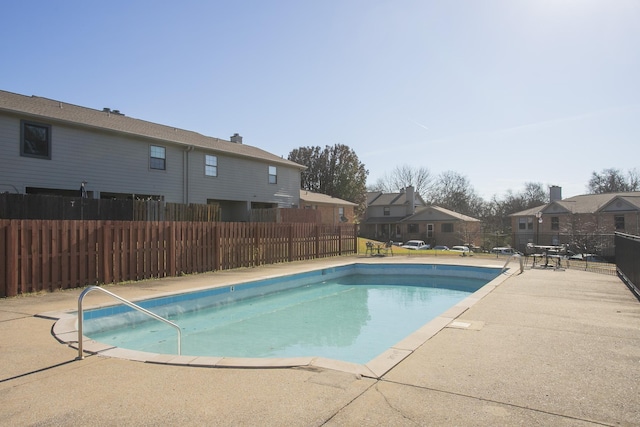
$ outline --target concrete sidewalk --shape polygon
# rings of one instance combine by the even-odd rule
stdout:
[[[94,356],[76,361],[77,351],[56,341],[50,332],[55,320],[34,316],[42,313],[75,309],[80,289],[0,300],[0,424],[5,425],[240,425],[306,426],[321,425],[488,425],[640,425],[640,303],[618,278],[585,272],[527,269],[523,274],[510,277],[378,380],[335,370],[315,368],[261,369],[202,368],[154,364]],[[108,287],[128,299],[181,289],[197,288],[213,283],[230,283],[332,265],[336,259],[322,260],[150,281]],[[427,258],[420,261],[414,257],[409,262],[460,263],[460,258]],[[497,263],[486,259],[467,259],[463,262],[478,265]],[[101,304],[103,295],[91,296],[88,304]],[[393,262],[407,262],[407,257],[394,257]]]

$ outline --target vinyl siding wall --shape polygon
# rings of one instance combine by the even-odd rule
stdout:
[[[245,158],[229,156],[223,156],[217,153],[197,149],[188,153],[189,173],[189,203],[206,203],[207,199],[269,203],[275,204],[279,207],[288,208],[299,204],[300,170],[279,164]],[[217,155],[217,176],[215,177],[205,175],[205,155]],[[277,166],[277,184],[269,184],[268,166]]]
[[[87,191],[93,191],[97,198],[99,192],[109,192],[164,195],[167,202],[182,202],[182,149],[159,142],[146,141],[142,139],[130,138],[117,134],[71,127],[41,120],[37,122],[51,124],[51,160],[20,156],[20,118],[0,117],[0,140],[2,159],[7,161],[9,168],[0,167],[0,182],[4,183],[9,182],[23,192],[28,187],[37,187],[59,189],[79,189],[82,181],[87,181]],[[166,170],[153,170],[149,168],[149,158],[150,144],[166,147]]]
[[[409,214],[407,206],[402,205],[400,206],[386,206],[390,208],[390,215],[387,217],[403,217]],[[370,218],[385,217],[384,210],[385,206],[370,206],[367,209],[367,217]]]
[[[0,119],[0,191],[13,191],[13,186],[22,194],[27,187],[34,187],[71,190],[79,189],[82,181],[88,181],[87,190],[97,197],[102,192],[157,195],[164,196],[166,202],[185,203],[206,203],[208,199],[243,201],[248,211],[251,202],[273,203],[280,207],[289,207],[299,204],[300,169],[268,162],[208,152],[198,149],[187,152],[185,145],[180,145],[98,130],[70,126],[52,121],[28,119],[31,121],[51,125],[51,160],[20,156],[20,117],[1,114]],[[150,145],[164,146],[166,153],[166,170],[154,170],[149,167]],[[205,176],[205,154],[218,155],[218,177]],[[277,184],[268,184],[268,165],[277,166]]]

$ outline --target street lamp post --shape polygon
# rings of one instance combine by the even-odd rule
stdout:
[[[536,216],[537,220],[536,233],[536,245],[539,245],[539,235],[540,225],[541,225],[543,221],[542,216],[542,212],[537,212],[535,216]]]

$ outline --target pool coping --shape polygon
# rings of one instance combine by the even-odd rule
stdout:
[[[515,272],[500,265],[484,265],[485,268],[503,268],[502,273],[473,293],[366,363],[360,364],[322,357],[260,358],[243,358],[237,357],[172,355],[146,352],[121,348],[99,342],[83,336],[82,347],[87,354],[148,363],[211,368],[241,368],[245,369],[258,368],[279,368],[330,369],[350,373],[358,376],[379,379],[439,332],[447,327],[473,329],[479,326],[454,320],[492,291]],[[53,326],[52,333],[58,341],[76,349],[78,348],[78,326],[75,311],[50,312],[37,315],[57,320]],[[217,286],[204,286],[197,288],[164,293],[153,297],[168,296],[181,293],[213,288]],[[97,305],[85,308],[87,310],[114,305],[110,303]],[[355,262],[349,261],[338,265],[349,265]],[[463,264],[453,263],[448,265],[470,266]],[[235,282],[239,284],[253,281],[253,280]],[[318,267],[307,270],[313,272]],[[282,276],[276,273],[273,277]],[[229,286],[225,283],[218,286]],[[392,260],[385,260],[386,264]]]

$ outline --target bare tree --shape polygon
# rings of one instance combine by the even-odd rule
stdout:
[[[623,172],[615,168],[610,168],[608,169],[604,169],[600,174],[593,172],[588,184],[587,189],[589,193],[594,194],[610,193],[636,191],[640,190],[640,178],[636,169],[634,169],[628,172],[627,177],[624,176]]]
[[[446,171],[439,175],[433,187],[433,190],[427,194],[428,199],[428,203],[436,205],[470,216],[480,216],[484,209],[484,203],[482,199],[476,192],[466,177],[454,171]]]
[[[562,234],[567,236],[570,249],[578,253],[591,253],[602,254],[602,252],[608,244],[607,235],[609,232],[606,227],[602,225],[602,221],[598,219],[598,214],[587,216],[575,214],[571,214],[567,222],[567,225],[561,229]]]
[[[525,182],[525,189],[520,193],[519,193],[524,205],[524,209],[526,209],[542,205],[549,201],[549,192],[545,190],[543,184],[541,183]],[[512,213],[517,211],[513,211]]]
[[[378,191],[386,193],[390,193],[398,191],[391,182],[393,182],[391,178],[387,173],[382,177],[377,179],[377,181],[372,185],[367,186],[367,191]]]
[[[398,192],[404,188],[410,186],[414,187],[416,194],[423,196],[429,192],[431,188],[433,180],[430,171],[424,167],[415,168],[405,164],[400,166],[396,166],[391,173],[385,175],[377,180],[375,184],[369,187],[369,191],[380,191],[388,193]]]

